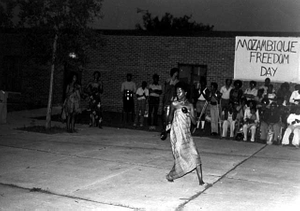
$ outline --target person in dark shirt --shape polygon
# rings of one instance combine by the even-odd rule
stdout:
[[[290,91],[290,87],[289,83],[285,82],[283,83],[282,83],[278,91],[277,92],[277,103],[279,106],[283,105],[285,106],[289,104],[289,100],[292,92]],[[278,103],[279,99],[281,103]]]
[[[243,92],[241,88],[242,86],[242,81],[238,80],[234,81],[234,87],[230,92],[230,101],[234,103],[235,106],[239,105],[241,101],[242,95],[243,97]]]
[[[279,139],[280,135],[280,131],[282,127],[281,118],[281,114],[280,110],[275,102],[273,102],[270,104],[270,108],[266,109],[262,116],[261,117],[260,129],[261,133],[260,134],[260,138],[262,141],[266,141],[267,144],[271,144],[274,143],[278,144],[280,140]]]

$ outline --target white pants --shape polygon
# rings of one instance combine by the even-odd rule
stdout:
[[[282,141],[282,145],[288,145],[289,143],[289,138],[292,132],[294,133],[293,139],[292,140],[292,144],[295,146],[299,146],[300,142],[300,126],[295,126],[297,127],[290,125],[285,131]]]
[[[226,137],[227,135],[228,129],[230,126],[230,136],[231,138],[234,137],[235,123],[235,121],[231,120],[224,120],[223,124],[222,137]]]
[[[247,141],[248,128],[249,129],[250,127],[251,133],[251,142],[254,142],[255,138],[256,130],[256,124],[244,124],[243,127],[243,132],[244,136],[243,140],[246,141]]]

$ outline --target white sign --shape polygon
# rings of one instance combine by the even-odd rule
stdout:
[[[234,79],[246,80],[263,81],[268,77],[274,82],[289,82],[300,83],[300,37],[236,37],[235,47]]]

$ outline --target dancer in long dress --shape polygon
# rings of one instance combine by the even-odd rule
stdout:
[[[199,185],[203,185],[202,165],[199,153],[193,140],[190,129],[191,123],[196,124],[196,119],[194,110],[194,106],[188,101],[186,97],[187,91],[187,86],[183,82],[179,82],[176,87],[177,100],[172,102],[170,112],[168,124],[166,129],[170,128],[170,139],[174,161],[174,165],[172,169],[166,177],[169,182],[173,182],[176,178],[177,179],[194,170],[196,170],[199,182]]]

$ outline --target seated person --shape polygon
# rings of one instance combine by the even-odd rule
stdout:
[[[259,89],[257,93],[257,96],[254,97],[254,99],[256,102],[256,108],[259,109],[262,107],[262,102],[264,98],[263,92],[264,94],[264,89]]]
[[[282,141],[282,145],[289,145],[289,138],[292,132],[294,135],[292,141],[292,145],[293,145],[297,148],[299,148],[300,136],[300,106],[296,106],[295,111],[295,113],[292,113],[288,116],[287,121],[287,122],[289,125],[285,131]]]
[[[222,129],[222,138],[223,138],[227,137],[228,127],[230,127],[230,138],[233,138],[234,136],[235,126],[237,114],[237,110],[234,108],[234,104],[233,102],[229,102],[227,107],[224,108],[224,115]]]
[[[244,97],[246,97],[248,101],[250,100],[254,100],[254,99],[257,95],[258,90],[256,88],[256,83],[257,85],[256,81],[250,81],[249,84],[249,88],[246,89],[244,93]]]
[[[269,84],[269,86],[268,86],[266,95],[264,97],[268,99],[270,103],[270,104],[275,101],[276,101],[276,93],[273,87],[273,84]]]
[[[296,84],[295,87],[295,89],[292,93],[289,99],[289,103],[293,105],[298,105],[300,101],[300,84]]]
[[[265,110],[265,111],[261,116],[260,131],[261,131],[260,135],[260,139],[264,141],[266,141],[267,144],[271,144],[274,143],[279,144],[280,140],[279,139],[280,135],[280,131],[283,126],[281,122],[281,113],[276,103],[274,103],[274,102],[270,104],[270,108]]]
[[[256,108],[254,101],[250,100],[249,102],[248,100],[248,105],[246,109],[245,108],[244,119],[243,132],[244,138],[243,136],[243,141],[247,141],[248,128],[249,129],[251,130],[251,140],[249,141],[254,142],[255,140],[255,138],[257,125],[259,122],[259,113],[257,109]]]

